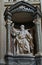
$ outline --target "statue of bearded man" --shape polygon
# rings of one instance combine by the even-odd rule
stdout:
[[[26,31],[24,25],[21,25],[20,27],[21,29],[19,34],[16,38],[17,42],[17,46],[18,50],[17,49],[17,54],[26,54],[30,53],[30,42],[32,38],[31,34],[30,34],[27,29]]]

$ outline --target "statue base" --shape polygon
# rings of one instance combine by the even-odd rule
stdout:
[[[35,56],[31,55],[20,55],[14,56],[10,55],[6,55],[5,58],[6,65],[36,65],[35,58]]]
[[[18,54],[15,56],[33,56],[33,53],[29,53],[27,54]]]
[[[16,56],[10,55],[5,55],[5,61],[6,65],[42,65],[42,55],[37,54],[37,55],[34,56],[30,54],[31,55],[27,54],[29,55],[14,55]]]

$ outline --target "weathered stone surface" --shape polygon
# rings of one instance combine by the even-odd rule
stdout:
[[[6,63],[6,64],[13,65],[36,65],[35,58],[34,56],[7,56],[5,57]]]
[[[42,53],[38,53],[37,55],[36,53],[35,60],[37,65],[42,65]]]

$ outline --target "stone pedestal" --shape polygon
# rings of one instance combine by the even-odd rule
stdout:
[[[36,65],[42,65],[42,54],[41,53],[37,53],[39,54],[36,54],[35,58],[36,62]]]
[[[5,57],[6,65],[42,65],[42,55],[36,54],[38,55],[33,56],[27,55],[28,56],[23,55],[25,56],[21,55],[22,56],[18,55],[17,56],[7,55]]]
[[[9,65],[36,65],[35,58],[34,56],[19,56],[21,55],[16,56],[6,55],[5,58],[6,64]]]

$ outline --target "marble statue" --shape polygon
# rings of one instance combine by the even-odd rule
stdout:
[[[14,37],[18,35],[19,34],[19,30],[15,29],[14,24],[14,22],[11,27],[11,33]]]
[[[33,39],[31,35],[28,31],[28,30],[25,29],[24,25],[22,25],[20,26],[20,30],[16,30],[14,27],[14,24],[13,24],[11,29],[13,30],[11,32],[14,37],[14,45],[15,49],[14,47],[15,51],[14,49],[14,54],[27,54],[32,52],[33,50],[34,45],[33,44],[32,39]]]
[[[33,47],[32,42],[32,37],[30,33],[29,34],[28,30],[25,30],[24,25],[21,25],[20,27],[21,29],[19,35],[16,37],[18,46],[18,50],[17,55],[18,53],[22,54],[26,54],[31,53],[30,48],[32,51]]]
[[[11,30],[12,40],[13,50],[14,48],[13,52],[15,56],[17,52],[16,48],[17,50],[16,38],[16,37],[19,33],[19,30],[15,29],[14,24],[14,22],[11,26]]]

